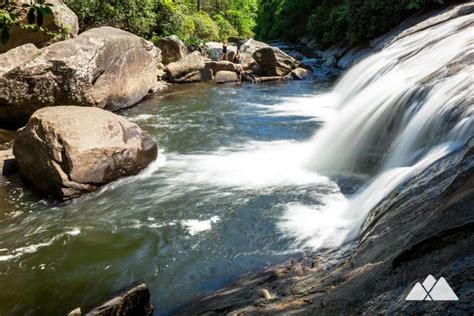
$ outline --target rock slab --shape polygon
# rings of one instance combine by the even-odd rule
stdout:
[[[130,33],[110,27],[94,28],[83,33],[76,38],[53,44],[35,53],[31,45],[28,50],[32,58],[25,62],[24,58],[17,66],[0,75],[0,124],[21,125],[27,122],[28,118],[37,110],[45,106],[68,105],[93,106],[113,111],[131,106],[140,101],[157,82],[158,66],[161,60],[160,51],[152,43]]]
[[[150,292],[145,284],[142,284],[121,295],[116,297],[97,308],[86,314],[86,316],[151,316],[153,313],[153,307],[150,302]]]
[[[31,118],[26,126],[18,132],[14,142],[13,152],[16,159],[18,168],[23,177],[31,183],[39,192],[62,199],[69,199],[95,190],[100,186],[121,178],[137,174],[157,158],[157,146],[149,136],[136,125],[119,116],[107,111],[97,108],[93,108],[70,106],[59,106],[39,109]]]

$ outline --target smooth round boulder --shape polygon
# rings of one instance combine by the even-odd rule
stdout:
[[[157,46],[161,49],[162,57],[162,62],[166,65],[172,62],[178,61],[188,55],[188,50],[186,46],[176,35],[174,35],[167,37],[163,38],[158,41]]]
[[[157,146],[147,133],[142,130],[136,125],[117,115],[99,108],[70,106],[55,106],[41,109],[34,113],[25,127],[18,132],[14,142],[13,153],[16,159],[18,168],[22,176],[27,180],[41,193],[62,199],[69,199],[95,190],[99,187],[120,178],[137,174],[157,158]]]

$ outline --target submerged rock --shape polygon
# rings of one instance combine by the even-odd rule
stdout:
[[[160,39],[157,45],[161,50],[162,56],[163,64],[167,65],[167,64],[178,61],[188,55],[188,50],[186,46],[176,35],[174,35]]]
[[[86,316],[151,316],[153,313],[153,307],[150,302],[150,292],[145,284],[137,286],[123,294],[112,299],[95,309],[86,314]]]
[[[157,147],[147,134],[136,125],[129,122],[124,118],[107,111],[96,108],[69,106],[58,106],[45,108],[37,111],[30,119],[26,127],[19,131],[14,142],[13,152],[20,172],[37,190],[45,194],[64,199],[75,197],[85,193],[94,191],[100,186],[123,177],[137,174],[141,171],[157,157]]]
[[[140,101],[157,82],[158,66],[161,60],[160,51],[152,43],[130,33],[109,27],[103,27],[89,30],[76,38],[53,44],[37,52],[30,46],[23,49],[28,51],[30,60],[17,59],[18,65],[0,75],[0,124],[20,125],[26,123],[31,114],[42,107],[69,104],[67,105],[93,106],[113,111],[130,106]]]
[[[10,32],[10,40],[5,44],[0,43],[0,53],[4,52],[27,43],[31,43],[39,47],[43,47],[57,41],[77,36],[79,30],[78,19],[75,13],[71,10],[60,0],[48,0],[47,3],[52,4],[53,14],[45,17],[42,27],[47,31],[40,31],[29,28],[23,28],[19,26],[19,23],[12,25]],[[25,4],[31,3],[29,0],[18,0],[17,3],[21,23],[27,24],[27,17],[28,9],[21,7]]]

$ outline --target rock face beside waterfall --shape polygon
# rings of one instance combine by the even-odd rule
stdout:
[[[40,192],[60,198],[71,198],[95,190],[100,186],[123,177],[137,174],[157,157],[157,147],[147,134],[136,125],[129,122],[124,118],[102,109],[71,106],[47,107],[37,111],[30,119],[27,125],[19,131],[14,142],[13,152],[17,162],[18,168],[23,177],[33,184]]]
[[[53,44],[37,52],[30,46],[26,49],[31,59],[15,59],[16,66],[0,74],[0,123],[5,124],[17,125],[24,124],[37,109],[44,107],[64,104],[97,107],[113,111],[133,105],[142,99],[157,82],[158,66],[161,61],[160,51],[152,43],[130,33],[109,27],[103,27],[90,30],[73,39]],[[1,61],[4,55],[0,55]]]

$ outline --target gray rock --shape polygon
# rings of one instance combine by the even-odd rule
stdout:
[[[206,42],[204,46],[204,50],[206,54],[210,59],[214,61],[218,61],[222,59],[223,51],[223,43],[217,42]],[[237,51],[237,47],[234,45],[229,44],[227,48],[228,49],[228,53],[233,52],[233,53],[235,57],[235,52]]]
[[[322,67],[329,68],[333,67],[337,65],[337,60],[335,56],[331,55],[329,56],[328,56],[324,63],[323,62]]]
[[[253,39],[249,39],[240,46],[239,51],[241,55],[241,64],[244,70],[250,70],[256,63],[255,59],[252,56],[256,51],[262,48],[270,47],[269,45],[263,42],[260,42]]]
[[[10,32],[10,38],[6,45],[1,43],[0,44],[0,53],[4,52],[27,43],[31,43],[39,47],[43,47],[60,40],[77,36],[79,30],[78,19],[74,12],[67,7],[61,0],[48,0],[47,3],[53,4],[53,14],[46,17],[42,27],[49,32],[60,34],[55,36],[51,35],[46,32],[23,28],[16,24],[13,25]],[[19,16],[22,23],[27,23],[27,9],[22,7],[22,5],[31,2],[28,0],[17,0]]]
[[[255,59],[257,63],[262,69],[266,76],[285,76],[293,70],[301,66],[301,64],[296,60],[279,49],[271,47],[268,47],[257,50],[253,55],[254,60]]]
[[[235,72],[229,71],[220,71],[215,75],[215,79],[216,83],[220,83],[237,82],[238,80],[237,74]]]
[[[263,42],[257,41],[253,39],[249,39],[240,46],[239,51],[241,54],[244,53],[250,55],[250,56],[258,50],[264,48],[270,47],[269,45]]]
[[[176,35],[174,35],[160,39],[157,45],[161,50],[162,56],[162,62],[166,65],[172,62],[178,61],[188,55],[188,50],[186,46]]]
[[[212,61],[206,63],[205,67],[208,68],[212,70],[214,74],[216,74],[221,71],[225,71],[236,72],[236,69],[237,65],[232,62],[226,61]]]
[[[0,124],[24,124],[36,110],[46,106],[65,105],[93,106],[113,111],[131,106],[140,101],[157,82],[158,65],[161,60],[160,50],[151,43],[130,33],[109,27],[103,27],[90,30],[73,39],[56,43],[44,48],[37,54],[30,48],[32,59],[17,66],[7,72],[0,75]]]
[[[70,106],[58,106],[40,109],[31,117],[26,127],[18,132],[14,142],[13,153],[16,158],[19,171],[37,190],[45,194],[64,199],[75,197],[85,193],[94,191],[100,186],[123,177],[137,174],[157,157],[157,145],[138,126],[115,114],[98,108]]]
[[[205,68],[206,60],[197,50],[178,61],[169,64],[166,69],[167,74],[166,79],[171,82],[180,83],[186,83],[197,82],[201,81],[201,76],[200,72]]]
[[[294,69],[291,73],[292,79],[299,80],[308,80],[313,78],[313,74],[310,70],[303,68],[296,68],[298,69]]]

